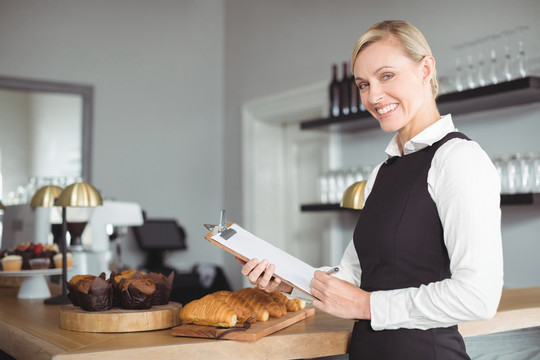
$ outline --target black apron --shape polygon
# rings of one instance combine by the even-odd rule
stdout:
[[[441,145],[453,138],[469,139],[458,131],[448,134],[441,140],[419,151],[403,156],[390,158],[380,168],[372,190],[359,217],[353,236],[354,244],[362,267],[361,288],[367,291],[389,290],[414,287],[450,278],[449,257],[444,242],[442,225],[439,218],[436,206],[428,191],[427,184],[427,177],[434,154]],[[386,360],[427,359],[468,359],[463,340],[456,326],[425,330],[405,329],[374,331],[368,320],[362,320],[355,323],[349,348],[349,359]]]

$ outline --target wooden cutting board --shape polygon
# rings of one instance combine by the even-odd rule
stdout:
[[[251,326],[248,330],[240,330],[227,333],[221,336],[220,339],[226,339],[244,341],[255,341],[263,337],[278,331],[302,320],[310,316],[314,315],[315,311],[314,307],[308,307],[296,312],[288,312],[285,316],[278,318],[271,317],[267,322],[257,322]],[[220,328],[190,324],[185,324],[172,328],[171,331],[173,336],[180,336],[206,338],[217,339],[219,335],[229,329],[224,328]],[[242,324],[237,325],[241,326]]]
[[[179,315],[182,305],[175,302],[170,302],[166,305],[153,306],[149,309],[141,310],[130,310],[118,308],[114,308],[110,310],[94,312],[85,311],[78,307],[71,305],[61,307],[60,312],[60,328],[68,330],[86,332],[103,332],[108,333],[129,332],[146,331],[171,328],[181,324],[181,320]]]

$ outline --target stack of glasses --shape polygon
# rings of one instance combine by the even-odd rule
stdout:
[[[455,77],[452,79],[446,76],[439,76],[440,94],[486,86],[525,77],[528,75],[524,39],[529,26],[523,25],[512,29],[506,29],[499,33],[490,35],[465,43],[453,46],[456,60]]]
[[[536,153],[517,153],[509,156],[502,156],[494,158],[493,161],[498,171],[501,182],[501,194],[537,193],[540,192],[540,154]]]
[[[373,166],[362,166],[360,167],[353,167],[348,169],[332,170],[322,173],[319,177],[319,182],[320,202],[323,204],[331,204],[340,203],[344,192],[349,186],[358,181],[367,180],[373,170]]]

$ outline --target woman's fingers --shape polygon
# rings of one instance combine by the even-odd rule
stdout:
[[[235,260],[239,263],[243,265],[246,264],[246,261],[245,261],[238,257],[235,257]]]
[[[262,275],[258,282],[258,287],[262,289],[264,289],[268,287],[270,283],[273,279],[272,278],[275,268],[276,267],[272,264],[271,264],[267,266],[262,274]],[[264,260],[260,263],[262,264],[266,261]],[[268,263],[267,260],[266,263]]]
[[[247,262],[244,265],[241,270],[242,275],[247,276],[251,273],[254,268],[258,263],[258,261],[256,258],[252,258],[254,259],[251,259]]]

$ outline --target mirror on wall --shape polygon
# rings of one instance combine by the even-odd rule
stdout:
[[[91,182],[91,141],[93,102],[93,86],[52,81],[25,79],[0,76],[0,200],[5,204],[15,204],[28,202],[32,192],[42,185],[53,183],[61,186],[78,179]]]

